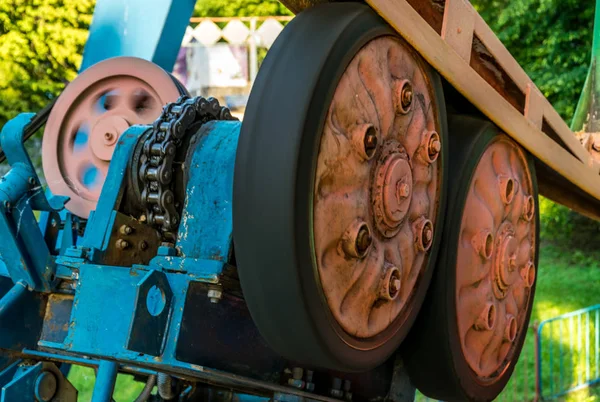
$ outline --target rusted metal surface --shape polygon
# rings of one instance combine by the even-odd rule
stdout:
[[[314,244],[321,284],[332,314],[346,332],[361,339],[373,337],[390,327],[401,325],[411,308],[411,297],[428,259],[428,251],[432,243],[441,179],[440,137],[435,131],[437,125],[432,93],[420,63],[402,41],[391,37],[381,37],[370,42],[357,53],[340,80],[327,116],[318,157],[314,198]]]
[[[70,196],[71,200],[66,205],[67,209],[81,217],[87,218],[91,210],[95,209],[108,169],[109,163],[120,136],[129,126],[137,124],[150,124],[160,115],[163,105],[178,99],[180,92],[169,74],[157,66],[145,60],[127,57],[108,59],[88,69],[69,84],[56,103],[50,115],[44,134],[42,148],[44,173],[49,186],[53,194]]]
[[[511,361],[519,334],[526,329],[524,325],[528,308],[533,301],[532,288],[535,282],[536,272],[534,251],[536,227],[532,179],[524,153],[515,143],[503,134],[491,143],[482,156],[473,175],[466,201],[457,256],[457,284],[456,293],[458,326],[462,351],[470,367],[482,382],[498,380]]]

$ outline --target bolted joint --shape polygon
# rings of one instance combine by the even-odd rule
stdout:
[[[535,202],[534,197],[530,195],[525,197],[524,201],[523,210],[522,216],[524,220],[528,222],[532,220],[535,214]]]
[[[487,259],[491,258],[493,251],[494,240],[493,236],[491,232],[486,230],[482,230],[473,237],[472,241],[472,245],[482,258]]]
[[[50,371],[42,371],[37,377],[35,381],[35,396],[37,401],[43,402],[47,402],[51,401],[54,397],[57,391],[58,387],[58,382],[56,376]]]
[[[391,301],[397,298],[400,292],[401,286],[401,274],[399,270],[396,266],[389,265],[384,275],[380,292],[380,298],[386,300]]]
[[[502,200],[505,205],[511,204],[514,198],[516,188],[516,184],[514,180],[509,176],[501,175],[498,179],[498,184],[501,197]]]
[[[362,160],[368,161],[373,158],[377,151],[379,140],[377,131],[372,124],[360,124],[354,128],[351,134],[351,141],[352,145]]]
[[[129,235],[133,233],[133,228],[127,225],[122,225],[120,228],[120,233],[124,235]]]
[[[211,285],[208,290],[208,291],[207,295],[211,303],[216,304],[222,299],[222,295],[223,295],[221,286],[219,285]]]
[[[529,261],[521,270],[520,273],[521,277],[525,283],[525,286],[530,288],[534,286],[536,275],[536,270],[533,261]]]
[[[504,341],[510,342],[514,342],[516,338],[517,330],[517,324],[516,319],[513,315],[509,314],[506,317],[506,325],[505,330],[503,336]]]
[[[422,251],[428,251],[431,247],[433,240],[433,226],[432,222],[428,219],[422,216],[415,221],[413,225],[413,233],[415,233],[415,241],[418,249]]]
[[[409,80],[403,79],[405,80],[395,80],[393,84],[393,92],[395,109],[398,114],[405,114],[409,113],[412,107],[413,100],[414,96],[412,84]]]
[[[366,222],[359,220],[355,220],[347,229],[342,237],[341,242],[342,249],[347,256],[353,258],[364,258],[370,249],[372,244],[372,239],[371,230]]]
[[[487,302],[484,307],[479,316],[475,321],[474,328],[479,331],[489,331],[493,329],[495,325],[497,317],[497,311],[494,303],[490,302]]]
[[[121,250],[125,250],[129,248],[130,247],[130,243],[127,241],[123,239],[118,239],[116,242],[116,247]]]

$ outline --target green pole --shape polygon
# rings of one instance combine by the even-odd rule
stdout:
[[[600,132],[600,0],[596,0],[596,6],[593,35],[592,56],[590,68],[572,121],[571,128],[574,132],[583,131],[589,133]]]

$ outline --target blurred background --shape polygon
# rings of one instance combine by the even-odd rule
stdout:
[[[600,303],[600,254],[595,246],[600,237],[600,224],[578,215],[543,198],[541,202],[542,244],[538,285],[531,329],[519,366],[501,399],[515,401],[534,400],[536,387],[545,389],[545,399],[584,401],[600,400],[600,393],[590,386],[600,379],[599,315],[595,305]],[[77,74],[94,8],[94,0],[0,0],[0,126],[20,112],[39,110],[56,97]],[[216,96],[241,118],[253,80],[269,48],[279,33],[294,16],[276,0],[199,0],[183,41],[174,73],[193,95]],[[589,66],[595,3],[591,0],[472,0],[473,4],[565,120],[570,124]],[[90,400],[94,374],[91,369],[76,368],[69,377],[81,391],[80,400]],[[132,401],[143,386],[127,376],[119,376],[115,397],[116,401]],[[33,159],[40,165],[40,136],[28,144]],[[538,331],[536,324],[557,317],[553,332],[551,323]],[[584,312],[562,318],[558,316],[587,307]]]

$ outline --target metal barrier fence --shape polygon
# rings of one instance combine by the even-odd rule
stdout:
[[[538,360],[536,380],[539,394],[541,400],[552,400],[571,393],[584,390],[600,381],[600,305],[595,305],[541,322],[537,331],[537,346]]]

